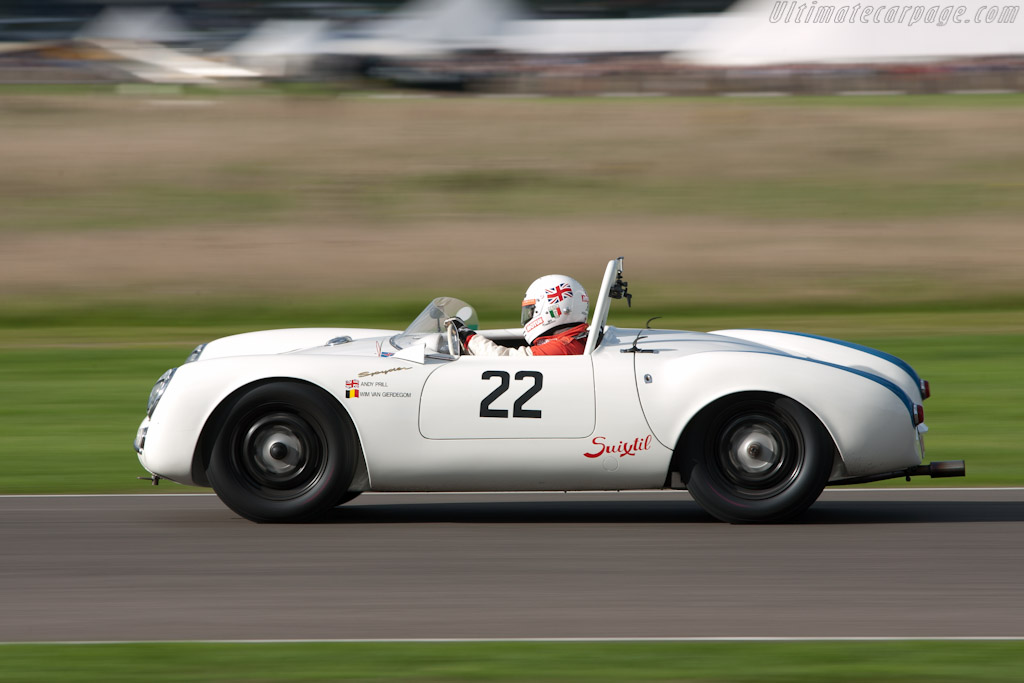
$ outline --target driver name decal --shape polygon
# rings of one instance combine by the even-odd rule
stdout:
[[[620,441],[617,443],[609,443],[605,436],[597,436],[592,439],[592,444],[596,447],[596,451],[592,453],[583,453],[584,457],[591,458],[597,458],[607,453],[617,453],[620,457],[631,456],[635,456],[637,452],[649,450],[653,436],[649,435],[645,437],[638,437],[630,441]]]
[[[396,391],[390,390],[387,382],[378,380],[360,380],[350,380],[346,382],[345,398],[411,398],[413,393],[405,391]],[[398,369],[409,369],[407,368],[395,368]]]

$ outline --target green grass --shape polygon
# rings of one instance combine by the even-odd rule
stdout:
[[[154,380],[167,367],[180,364],[183,359],[180,348],[147,349],[6,349],[0,352],[0,384],[4,389],[0,404],[0,443],[5,452],[19,454],[0,477],[0,493],[58,492],[103,492],[140,490],[135,476],[145,474],[133,460],[132,440],[145,411],[145,402]]]
[[[153,382],[165,369],[180,364],[194,344],[244,330],[292,326],[378,326],[399,329],[418,312],[420,302],[399,298],[387,303],[372,302],[356,306],[314,301],[294,308],[286,302],[198,307],[176,312],[154,305],[142,312],[133,305],[111,306],[90,316],[88,308],[8,310],[0,332],[0,447],[9,457],[0,476],[0,493],[148,491],[135,477],[143,474],[130,447]],[[828,312],[796,306],[771,310],[695,311],[668,309],[656,327],[707,330],[741,326],[809,331],[867,344],[903,357],[933,384],[934,395],[926,404],[929,460],[967,460],[968,479],[916,480],[912,485],[1024,485],[1024,464],[1018,456],[1016,431],[1024,416],[1024,310],[1017,308],[867,311]],[[612,321],[621,326],[641,326],[655,310],[616,308]],[[502,310],[485,294],[480,310]],[[193,490],[170,484],[159,491]],[[512,320],[496,320],[493,325],[515,325]]]
[[[253,189],[239,189],[245,181],[237,168],[215,168],[218,187],[157,186],[153,180],[111,188],[63,191],[56,197],[11,196],[11,212],[0,220],[0,231],[76,231],[153,228],[191,224],[213,225],[286,223],[301,210],[323,216],[385,223],[414,221],[424,216],[455,217],[577,218],[591,216],[631,218],[685,216],[767,220],[845,220],[980,217],[984,218],[1020,215],[1024,210],[1024,182],[1013,176],[1000,180],[952,168],[947,179],[896,180],[835,173],[827,177],[790,177],[783,180],[670,178],[597,168],[554,171],[539,166],[517,169],[399,172],[379,177],[334,173],[288,176],[286,171],[269,171],[252,178]],[[1019,169],[1019,158],[1006,163]]]
[[[667,643],[663,642],[485,643],[133,644],[125,645],[0,645],[0,678],[8,682],[53,681],[323,681],[346,680],[377,681],[634,681],[867,682],[886,681],[897,682],[1018,681],[1024,666],[1024,644],[1017,642],[875,642]]]

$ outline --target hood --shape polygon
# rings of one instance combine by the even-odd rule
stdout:
[[[203,350],[199,360],[236,356],[262,355],[309,351],[320,352],[332,350],[348,355],[380,355],[375,342],[385,340],[398,332],[393,330],[354,328],[297,328],[260,331],[229,336],[209,342]],[[346,337],[350,337],[351,341],[341,341]],[[338,340],[332,345],[332,340]]]

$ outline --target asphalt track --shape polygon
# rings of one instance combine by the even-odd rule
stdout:
[[[257,525],[238,518],[212,496],[0,497],[0,641],[196,640],[201,639],[780,637],[1004,637],[1024,634],[1024,490],[830,490],[796,525],[733,526],[712,521],[684,492],[455,495],[363,495],[318,525]]]

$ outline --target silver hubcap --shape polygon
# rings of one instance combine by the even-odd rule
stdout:
[[[300,414],[281,411],[254,417],[250,425],[240,437],[237,462],[251,484],[264,495],[270,490],[286,492],[290,495],[308,488],[322,472],[326,459],[326,454],[320,432]]]
[[[726,481],[747,496],[768,497],[788,486],[799,473],[804,459],[798,433],[781,414],[773,414],[773,408],[759,403],[738,405],[731,419],[723,420],[723,427],[718,431],[716,460],[718,470]]]
[[[772,470],[779,460],[779,450],[778,445],[770,430],[761,425],[754,424],[736,431],[730,441],[728,454],[731,462],[737,470],[756,475],[766,473]]]
[[[305,460],[301,441],[291,430],[283,426],[279,426],[271,430],[263,431],[255,435],[254,442],[256,465],[266,473],[275,476],[287,475],[294,472],[302,467]]]

